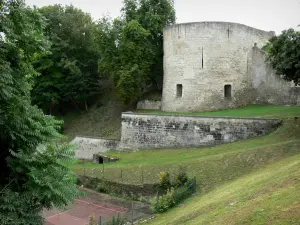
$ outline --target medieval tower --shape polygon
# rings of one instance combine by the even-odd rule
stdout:
[[[177,24],[167,27],[164,31],[164,75],[162,105],[162,110],[167,111],[207,111],[237,107],[252,103],[261,104],[286,104],[295,105],[299,104],[298,95],[299,89],[279,77],[265,61],[265,54],[261,49],[275,33],[271,31],[269,32],[253,28],[242,24],[223,22],[198,22],[196,23]]]

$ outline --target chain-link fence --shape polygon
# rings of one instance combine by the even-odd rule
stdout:
[[[141,167],[129,168],[123,169],[125,168],[108,167],[104,163],[102,167],[88,168],[90,167],[82,168],[77,168],[72,170],[78,175],[90,177],[108,181],[113,182],[130,185],[158,184],[159,183],[160,173],[162,171],[170,173],[170,179],[171,181],[175,180],[177,175],[184,170],[191,176],[195,176],[194,175],[193,171],[189,171],[188,169],[181,166],[176,165],[176,166],[171,165],[163,168],[154,166],[150,168],[149,167]]]
[[[127,208],[129,210],[125,212],[120,212],[119,214],[112,217],[110,216],[101,216],[98,218],[94,218],[93,214],[92,217],[93,215],[93,220],[94,222],[90,224],[105,225],[118,225],[123,224],[121,225],[127,224],[125,225],[135,224],[138,220],[142,219],[149,218],[153,213],[151,209],[148,205],[142,203],[136,202],[128,202],[128,203],[125,207],[125,205],[122,206]]]

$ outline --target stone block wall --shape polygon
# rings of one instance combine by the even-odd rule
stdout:
[[[75,144],[76,145],[75,154],[75,158],[80,159],[84,159],[91,160],[93,159],[93,155],[97,153],[101,153],[109,151],[115,150],[119,147],[120,141],[118,140],[110,140],[97,138],[87,137],[75,137],[71,142],[71,144]]]
[[[161,101],[160,101],[144,100],[143,101],[139,101],[137,104],[137,109],[145,109],[160,110],[161,108]]]
[[[278,75],[276,73],[270,64],[266,60],[266,55],[264,51],[259,48],[255,46],[252,52],[252,68],[251,66],[252,73],[252,77],[253,97],[253,104],[262,104],[285,105],[289,105],[300,106],[300,87],[296,87],[293,82],[289,82],[284,80]]]
[[[251,68],[252,48],[255,42],[260,49],[274,34],[274,32],[269,32],[253,28],[242,24],[222,22],[200,22],[194,23],[176,24],[165,28],[164,33],[164,75],[162,101],[162,111],[212,111],[220,109],[237,107],[246,105],[252,102],[250,94],[252,81]],[[225,86],[230,86],[231,92],[229,97],[224,96]]]
[[[122,134],[120,147],[123,149],[145,149],[166,148],[189,147],[207,146],[227,143],[252,137],[265,135],[266,134],[279,126],[281,120],[275,119],[260,119],[246,118],[212,117],[183,116],[171,115],[154,115],[144,114],[122,113]]]

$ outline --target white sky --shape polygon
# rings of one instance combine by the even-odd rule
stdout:
[[[260,29],[268,31],[275,31],[277,35],[283,30],[291,27],[300,30],[300,27],[296,27],[300,24],[300,0],[220,0],[175,0],[175,4],[177,23],[207,21],[218,21],[235,22],[240,23]],[[113,17],[119,16],[122,5],[122,0],[25,0],[29,6],[35,5],[39,7],[54,4],[72,4],[76,7],[80,8],[84,11],[90,13],[94,19],[98,19],[104,14],[108,13]]]

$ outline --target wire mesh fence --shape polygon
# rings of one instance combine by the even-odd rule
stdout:
[[[170,176],[171,181],[175,180],[177,175],[184,170],[191,176],[194,176],[194,171],[191,171],[179,165],[173,166],[171,165],[167,167],[163,168],[154,166],[150,168],[149,167],[129,168],[123,169],[125,168],[110,167],[103,164],[103,167],[88,168],[90,167],[84,168],[77,168],[73,170],[77,175],[90,177],[113,182],[131,185],[155,184],[159,183],[160,176],[160,172],[168,172]]]
[[[136,202],[131,202],[129,207],[128,205],[127,207],[128,211],[117,213],[119,214],[112,217],[110,216],[101,216],[97,218],[96,219],[94,215],[91,215],[93,219],[91,220],[94,222],[90,222],[90,224],[97,225],[118,225],[123,224],[121,225],[127,224],[125,225],[133,224],[140,219],[150,217],[153,213],[151,209],[147,206],[144,204]]]

